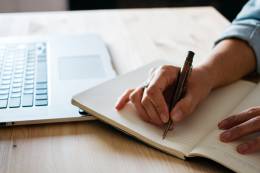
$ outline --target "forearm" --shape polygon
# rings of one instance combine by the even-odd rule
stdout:
[[[255,70],[256,66],[256,60],[254,52],[246,42],[240,40],[234,39],[228,39],[220,42],[213,50],[211,54],[209,59],[203,64],[199,67],[204,68],[208,72],[211,83],[213,89],[221,86],[226,85],[239,79],[249,73]]]

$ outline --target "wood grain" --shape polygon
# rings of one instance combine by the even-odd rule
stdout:
[[[213,45],[214,41],[229,23],[213,8],[175,8],[153,9],[111,10],[64,12],[29,13],[0,14],[0,36],[17,36],[67,33],[72,34],[91,32],[98,33],[108,45],[113,59],[113,63],[118,73],[123,74],[153,60],[160,58],[171,60],[174,65],[181,65],[187,50],[193,50],[197,53],[194,64],[199,64],[205,60]],[[92,122],[70,123],[46,125],[39,125],[4,128],[0,129],[0,173],[48,173],[59,172],[68,173],[75,172],[79,173],[91,172],[95,173],[110,172],[143,172],[147,173],[154,172],[230,172],[230,171],[218,164],[206,159],[196,158],[183,161],[152,148],[100,122]]]

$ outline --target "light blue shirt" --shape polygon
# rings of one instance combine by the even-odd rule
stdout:
[[[259,75],[260,73],[260,0],[250,0],[243,8],[236,18],[228,28],[223,32],[221,36],[217,41],[217,43],[224,39],[233,38],[237,38],[246,41],[249,45],[253,49],[257,59],[257,69],[256,69]]]

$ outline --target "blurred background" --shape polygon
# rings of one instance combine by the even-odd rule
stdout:
[[[7,12],[14,12],[37,11],[50,11],[73,10],[82,10],[89,9],[87,10],[96,9],[111,9],[132,8],[140,8],[163,7],[177,7],[200,6],[213,6],[220,12],[229,20],[233,20],[242,7],[248,0],[0,0],[0,13]]]

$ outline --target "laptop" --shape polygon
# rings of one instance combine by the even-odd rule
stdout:
[[[112,65],[109,53],[104,43],[97,35],[91,34],[86,34],[82,35],[61,35],[33,37],[0,38],[0,127],[7,126],[33,124],[62,122],[93,120],[93,117],[81,111],[76,107],[71,104],[71,97],[75,94],[87,88],[93,87],[100,83],[115,77],[116,73]]]

